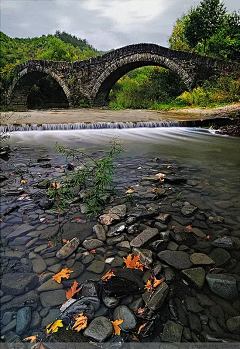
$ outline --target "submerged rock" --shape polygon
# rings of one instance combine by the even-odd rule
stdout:
[[[68,242],[57,252],[56,257],[60,259],[64,259],[70,256],[78,247],[80,242],[78,238],[75,237],[75,238]]]
[[[16,333],[19,335],[25,332],[27,329],[31,321],[32,316],[32,312],[30,307],[24,307],[19,310],[18,310],[17,314],[16,329]]]
[[[117,214],[111,213],[107,214],[105,214],[100,216],[99,218],[99,222],[104,225],[108,225],[106,226],[113,224],[115,222],[119,221],[120,219],[120,218]]]
[[[120,305],[114,310],[114,314],[113,315],[114,321],[119,319],[123,319],[124,321],[119,325],[120,329],[124,331],[128,331],[133,329],[136,327],[137,323],[136,318],[132,311],[125,305]]]
[[[237,283],[235,278],[229,275],[223,274],[207,274],[206,279],[211,290],[216,294],[228,300],[232,300],[238,297]]]
[[[97,317],[91,322],[83,333],[83,335],[89,338],[94,341],[100,342],[104,342],[105,341],[112,335],[113,331],[113,326],[110,321],[110,320],[105,317],[101,316],[100,316],[98,317]]]
[[[8,274],[4,274],[2,278],[1,289],[7,294],[15,296],[31,290],[38,284],[39,280],[38,276],[36,274],[32,273],[6,273]]]
[[[192,262],[190,260],[189,254],[185,252],[181,251],[174,251],[166,250],[159,253],[158,252],[158,257],[159,259],[164,261],[171,266],[172,266],[177,269],[187,269],[191,267],[192,266]]]
[[[163,331],[161,338],[163,342],[171,342],[169,343],[178,342],[176,343],[181,342],[181,339],[183,330],[183,326],[170,320],[168,320],[165,325]]]
[[[169,289],[168,285],[164,282],[163,281],[160,285],[155,288],[153,292],[149,292],[147,291],[143,294],[143,298],[146,307],[154,311],[162,306],[165,300],[168,293]]]
[[[150,242],[152,240],[159,235],[159,233],[158,229],[154,228],[148,228],[141,233],[130,242],[130,245],[133,247],[139,248],[144,246],[145,244]]]
[[[196,268],[192,268],[184,270],[182,270],[183,275],[186,280],[192,285],[200,289],[203,285],[205,280],[205,271],[202,267],[198,267]]]

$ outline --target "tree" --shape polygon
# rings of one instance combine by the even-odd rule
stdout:
[[[222,3],[218,0],[202,0],[199,5],[195,8],[191,8],[190,12],[187,17],[185,22],[184,31],[185,36],[188,43],[191,48],[195,48],[198,44],[203,45],[203,51],[205,54],[207,41],[214,35],[218,32],[224,22],[226,14],[226,9]]]
[[[177,19],[176,24],[174,25],[172,34],[170,38],[169,39],[170,49],[177,50],[186,51],[190,51],[190,48],[187,42],[185,35],[185,22],[188,16],[184,15],[182,17]]]

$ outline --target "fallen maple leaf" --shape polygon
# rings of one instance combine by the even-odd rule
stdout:
[[[189,226],[184,227],[190,230],[192,230],[193,229],[191,225],[187,225]]]
[[[64,243],[67,243],[69,241],[66,239],[62,239],[63,244]]]
[[[139,308],[137,311],[138,314],[141,314],[145,312],[146,308]]]
[[[37,335],[32,335],[34,336],[30,336],[23,339],[25,341],[30,341],[30,343],[32,343],[37,340],[35,339],[39,336]]]
[[[146,285],[145,286],[145,287],[147,290],[149,292],[153,290],[153,288],[155,288],[163,282],[163,279],[158,280],[155,276],[151,275],[151,276],[150,280],[148,280]]]
[[[66,290],[66,298],[68,299],[73,298],[71,297],[82,289],[82,286],[80,286],[77,290],[78,282],[76,281],[75,280],[71,288],[71,290],[70,288],[67,292]]]
[[[74,316],[74,318],[76,321],[72,328],[73,329],[79,332],[82,328],[83,329],[87,327],[87,317],[82,314],[84,313],[82,313],[76,316]]]
[[[205,239],[207,239],[207,241],[210,237],[210,235],[207,235]]]
[[[132,258],[132,254],[130,254],[126,257],[128,258],[123,258],[124,261],[126,265],[126,269],[127,268],[139,269],[143,271],[143,269],[144,265],[139,261],[140,256],[140,252],[137,256],[133,257],[133,260]]]
[[[61,278],[67,278],[67,280],[70,276],[70,273],[74,272],[72,271],[67,268],[66,268],[64,269],[63,269],[58,273],[53,276],[52,275],[52,280],[53,278],[56,282],[61,283]]]
[[[97,250],[93,249],[89,251],[89,253],[94,254],[97,252],[95,251]]]
[[[45,349],[45,347],[39,342],[37,343],[36,343],[30,348],[33,349]]]
[[[124,193],[127,194],[131,194],[135,191],[133,189],[129,189]]]
[[[141,334],[140,333],[143,327],[144,328],[145,327],[147,323],[145,323],[141,325],[138,330],[137,334]]]
[[[56,189],[60,189],[62,186],[62,184],[58,183],[54,182],[56,183],[51,183],[51,185],[50,186],[55,188]],[[59,169],[58,168],[58,170],[59,170]]]
[[[114,268],[112,268],[100,279],[103,281],[109,280],[112,276],[115,276],[114,272]]]
[[[45,272],[40,273],[42,274],[37,274],[37,276],[39,277],[39,281],[45,273]]]
[[[56,245],[51,241],[49,239],[48,244],[49,247],[54,247]]]
[[[20,197],[27,197],[29,195],[25,193],[26,194],[22,194],[18,196]]]
[[[114,321],[111,321],[112,324],[114,329],[114,334],[116,335],[120,335],[121,328],[118,326],[125,320],[121,319],[118,319]]]
[[[47,334],[55,332],[57,332],[60,327],[63,327],[62,320],[56,320],[55,322],[51,323],[50,324],[46,326],[46,332]]]
[[[134,335],[133,334],[132,340],[134,341],[138,341],[139,343],[139,339]]]

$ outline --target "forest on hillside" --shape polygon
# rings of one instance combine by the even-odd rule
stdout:
[[[198,105],[202,106],[236,102],[240,100],[240,79],[238,73],[234,76],[223,76],[205,83],[191,92],[186,92],[186,88],[176,75],[166,69],[159,67],[141,67],[122,77],[111,90],[109,98],[109,108],[140,108],[161,109],[166,108]],[[186,51],[221,59],[240,62],[240,15],[235,11],[229,14],[223,3],[218,0],[202,0],[196,7],[192,7],[188,12],[176,20],[169,40],[169,49]],[[93,56],[104,54],[91,46],[86,39],[82,39],[65,32],[56,31],[55,35],[50,35],[32,38],[11,38],[0,31],[0,71],[1,75],[0,88],[1,96],[9,88],[14,75],[14,67],[18,64],[31,59],[38,59],[62,61],[73,61],[87,59]],[[67,106],[61,103],[64,99],[64,95],[59,87],[51,78],[47,77],[39,81],[33,88],[29,99],[30,107],[50,107],[56,104],[60,106]],[[0,102],[4,104],[4,98]]]

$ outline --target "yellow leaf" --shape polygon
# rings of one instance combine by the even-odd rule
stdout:
[[[126,194],[130,194],[134,192],[134,190],[133,189],[129,189],[124,193]]]
[[[63,327],[62,320],[56,320],[55,322],[51,323],[50,324],[46,326],[46,332],[47,334],[51,333],[56,332],[58,331],[59,327]]]
[[[27,337],[22,340],[26,341],[30,341],[30,343],[32,343],[37,340],[35,339],[39,336],[37,335],[32,335],[34,336]]]
[[[70,290],[66,291],[66,298],[68,299],[73,298],[71,297],[82,289],[82,286],[81,286],[77,289],[78,284],[76,280],[75,280]]]
[[[74,317],[76,321],[72,328],[73,329],[79,332],[82,328],[83,329],[87,327],[87,317],[82,314],[84,313],[82,313],[76,316],[74,316]]]
[[[119,326],[124,320],[122,319],[118,319],[114,321],[111,321],[112,324],[114,329],[114,334],[116,335],[120,335],[120,332],[121,330]]]
[[[67,278],[67,280],[70,276],[70,273],[74,272],[72,271],[67,268],[66,268],[64,269],[63,269],[58,273],[53,276],[52,275],[52,280],[53,278],[56,282],[61,283],[61,278]]]

